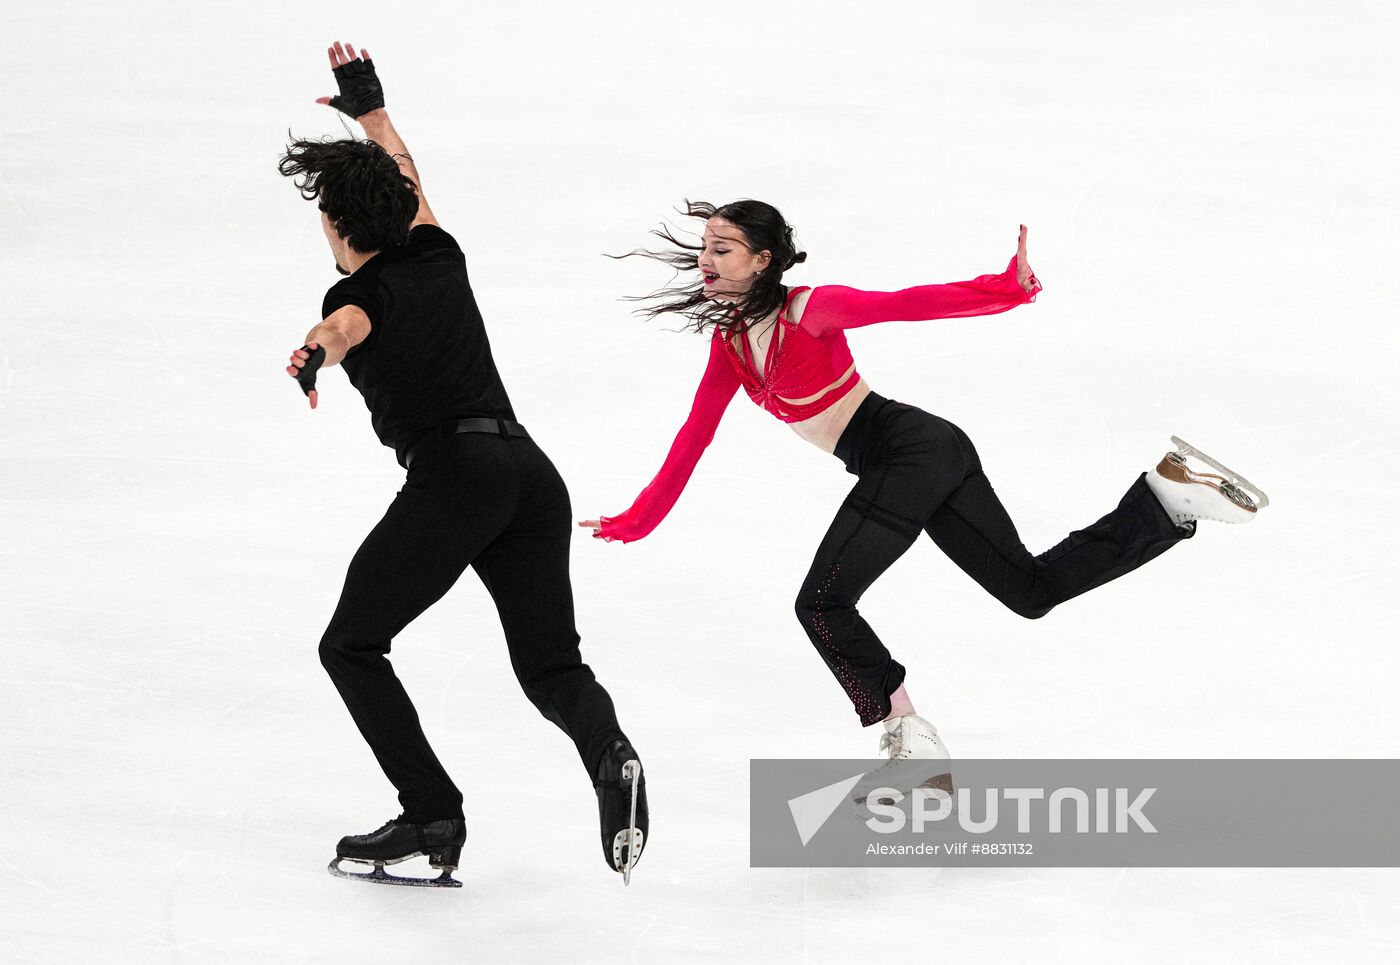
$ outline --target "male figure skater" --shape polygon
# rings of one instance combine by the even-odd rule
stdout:
[[[383,92],[368,54],[338,42],[328,51],[340,94],[318,100],[361,122],[368,140],[292,141],[278,166],[321,211],[322,226],[343,278],[326,293],[319,322],[285,368],[317,407],[317,370],[339,364],[365,399],[375,432],[407,471],[405,484],[352,559],[337,609],[320,644],[320,658],[386,775],[397,789],[403,813],[373,833],[342,838],[330,870],[343,876],[389,883],[460,885],[451,876],[466,838],[461,795],[430,747],[412,704],[387,658],[393,637],[448,590],[471,565],[497,605],[515,673],[530,701],[573,740],[598,793],[604,859],[627,879],[644,846],[649,820],[639,757],[619,727],[611,699],[580,656],[568,566],[572,525],[567,489],[550,461],[518,422],[493,360],[460,247],[439,225],[422,192],[418,171],[384,109]],[[401,878],[384,873],[383,866],[422,854],[443,873],[436,879]],[[354,875],[338,869],[341,859],[371,863],[374,872]]]

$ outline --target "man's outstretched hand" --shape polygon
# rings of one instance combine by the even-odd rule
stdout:
[[[318,394],[315,388],[316,375],[326,356],[325,349],[314,342],[310,342],[293,352],[289,358],[290,363],[286,368],[287,374],[297,380],[304,393],[308,398],[312,409],[317,408]]]
[[[337,41],[328,50],[331,67],[339,89],[338,95],[318,98],[317,103],[331,106],[352,118],[357,119],[368,112],[385,107],[384,94],[367,50],[356,51],[352,44]]]

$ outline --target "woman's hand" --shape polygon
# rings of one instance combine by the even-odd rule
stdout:
[[[1027,262],[1026,249],[1027,227],[1021,224],[1016,258],[1017,270],[1017,281],[1028,294],[1042,287]]]
[[[597,519],[592,519],[577,522],[578,527],[590,528],[594,531],[592,534],[594,538],[602,538],[601,529],[601,521]]]

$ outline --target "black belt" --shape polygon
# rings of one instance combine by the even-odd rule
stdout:
[[[523,426],[511,420],[486,418],[469,418],[446,424],[441,427],[441,432],[446,435],[466,433],[484,433],[497,434],[506,439],[512,437],[529,438],[528,433]]]
[[[440,425],[437,432],[441,435],[451,435],[465,433],[476,433],[495,434],[506,440],[512,437],[519,438],[529,438],[525,428],[512,420],[487,418],[470,418]],[[410,467],[418,450],[425,439],[419,439],[403,456],[403,464],[406,469]]]

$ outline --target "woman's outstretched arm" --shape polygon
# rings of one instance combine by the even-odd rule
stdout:
[[[631,542],[645,537],[664,519],[680,496],[740,384],[738,375],[724,353],[725,349],[720,334],[717,330],[711,342],[709,360],[687,419],[677,436],[659,472],[626,511],[616,516],[582,521],[578,525],[594,529],[595,538]]]
[[[835,331],[895,320],[912,321],[994,314],[1031,302],[1042,287],[1026,262],[1026,229],[1022,225],[1016,255],[1003,273],[983,275],[968,281],[918,286],[895,292],[868,292],[842,286],[820,286],[795,298],[789,317],[809,333],[818,336]]]

